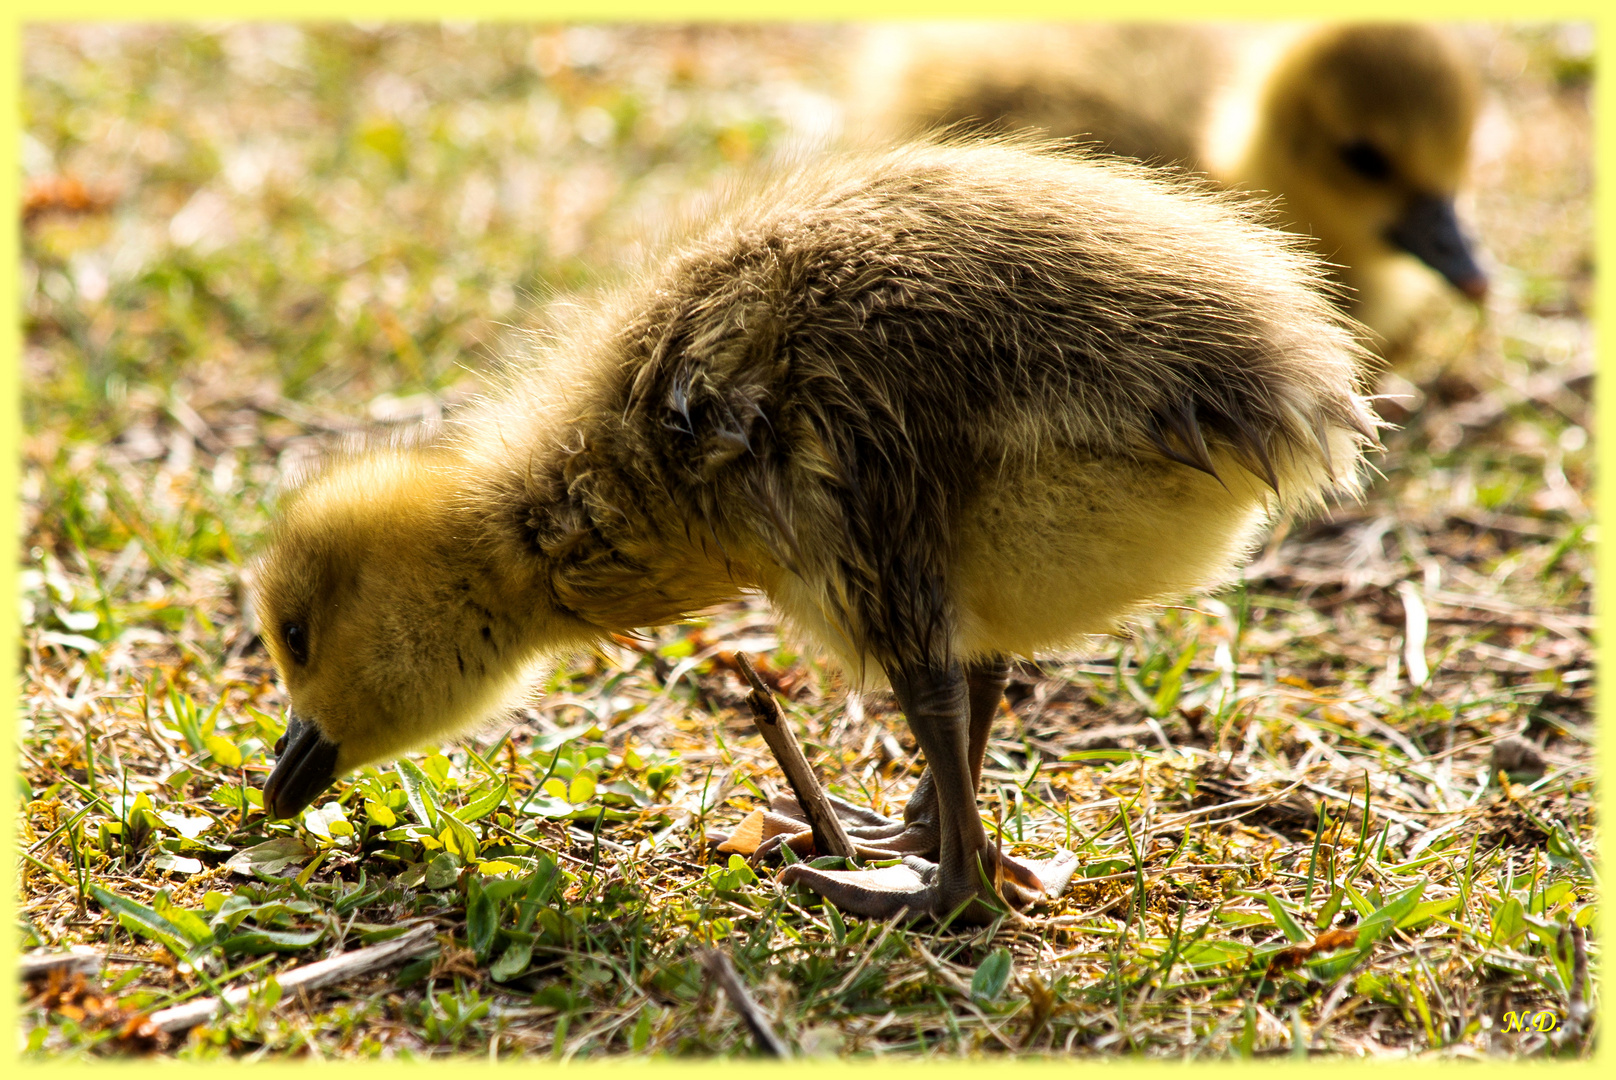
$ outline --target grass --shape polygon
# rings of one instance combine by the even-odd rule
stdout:
[[[779,678],[810,757],[834,789],[889,811],[903,805],[920,763],[887,697],[848,698],[835,672],[778,639],[765,609],[745,603],[565,662],[527,709],[460,745],[347,777],[296,822],[267,821],[258,794],[285,703],[243,613],[238,571],[262,533],[281,477],[355,430],[419,422],[477,391],[480,370],[549,297],[609,280],[612,263],[677,202],[811,131],[834,108],[841,27],[29,26],[25,41],[24,383],[19,944],[27,951],[89,942],[107,951],[104,974],[26,985],[20,1039],[32,1060],[152,1054],[168,1058],[746,1056],[753,1042],[698,964],[699,946],[721,947],[791,1050],[809,1055],[1578,1056],[1591,1052],[1600,940],[1592,736],[1589,69],[1575,33],[1561,27],[1469,28],[1493,101],[1468,210],[1495,263],[1498,286],[1485,320],[1454,306],[1437,314],[1392,387],[1410,394],[1368,497],[1276,537],[1236,588],[1162,613],[1083,660],[1022,666],[989,749],[981,806],[1013,851],[1076,850],[1084,864],[1068,894],[1022,921],[944,930],[850,919],[706,844],[783,786],[748,717],[729,653],[744,649]],[[318,992],[281,996],[277,983],[193,1032],[168,1039],[142,1021],[152,1011],[392,936],[418,919],[439,929],[432,956]],[[1528,740],[1542,761],[1508,773],[1511,735]]]

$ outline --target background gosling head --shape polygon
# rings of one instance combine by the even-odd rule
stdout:
[[[1346,268],[1342,277],[1361,291],[1373,286],[1363,278],[1378,265],[1403,253],[1415,255],[1472,300],[1484,297],[1488,284],[1454,211],[1454,198],[1464,177],[1480,91],[1474,70],[1452,42],[1436,29],[1416,24],[1354,24],[1326,28],[1298,42],[1283,55],[1262,90],[1253,138],[1236,178],[1243,186],[1269,191],[1282,199],[1281,216],[1295,230],[1312,235],[1321,254]]]

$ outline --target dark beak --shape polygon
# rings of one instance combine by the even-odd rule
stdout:
[[[1477,303],[1485,298],[1488,286],[1486,276],[1477,264],[1471,247],[1462,232],[1451,200],[1435,195],[1420,195],[1411,203],[1401,219],[1387,230],[1387,239],[1419,258],[1441,274],[1456,288]]]
[[[298,814],[335,780],[339,745],[326,740],[316,727],[291,714],[285,733],[274,747],[278,759],[263,787],[264,806],[272,818],[291,818]]]

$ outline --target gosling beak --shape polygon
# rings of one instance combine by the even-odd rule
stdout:
[[[1419,196],[1409,205],[1402,218],[1388,229],[1386,235],[1391,242],[1419,258],[1441,274],[1456,288],[1474,302],[1485,299],[1488,287],[1487,278],[1475,260],[1472,248],[1462,232],[1451,199],[1428,194]]]
[[[327,741],[317,727],[290,714],[285,734],[276,743],[274,749],[279,758],[263,787],[264,806],[273,818],[291,818],[304,809],[336,779],[336,765],[339,749],[337,744]]]

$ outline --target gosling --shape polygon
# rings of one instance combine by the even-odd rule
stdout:
[[[1352,315],[1370,327],[1382,351],[1394,352],[1405,342],[1430,291],[1407,256],[1413,255],[1472,301],[1484,300],[1488,283],[1455,212],[1454,198],[1463,181],[1480,93],[1474,67],[1447,36],[1432,26],[1403,23],[1333,25],[1306,33],[1275,50],[1260,38],[1206,26],[1109,24],[1014,27],[953,27],[874,31],[858,63],[877,72],[862,76],[860,96],[878,102],[866,125],[883,131],[951,124],[1002,132],[1028,128],[1084,142],[1108,153],[1205,172],[1225,186],[1274,196],[1278,223],[1308,238],[1317,252],[1334,264]]]
[[[271,815],[294,816],[341,774],[469,728],[514,700],[536,662],[624,630],[678,621],[747,592],[766,594],[782,617],[833,652],[851,673],[889,680],[927,765],[900,823],[849,810],[850,830],[865,856],[904,856],[897,867],[832,873],[794,864],[780,872],[854,914],[989,918],[1000,896],[1017,907],[1064,890],[1074,859],[1012,859],[989,842],[975,803],[985,744],[1012,657],[1071,646],[1152,604],[1214,583],[1236,570],[1275,513],[1312,506],[1333,489],[1351,490],[1376,424],[1358,393],[1368,357],[1321,290],[1317,264],[1222,196],[1180,186],[1137,166],[986,144],[910,146],[819,161],[744,191],[550,344],[508,388],[415,446],[378,448],[334,461],[286,499],[249,577],[260,630],[290,697],[290,720],[263,797]]]

